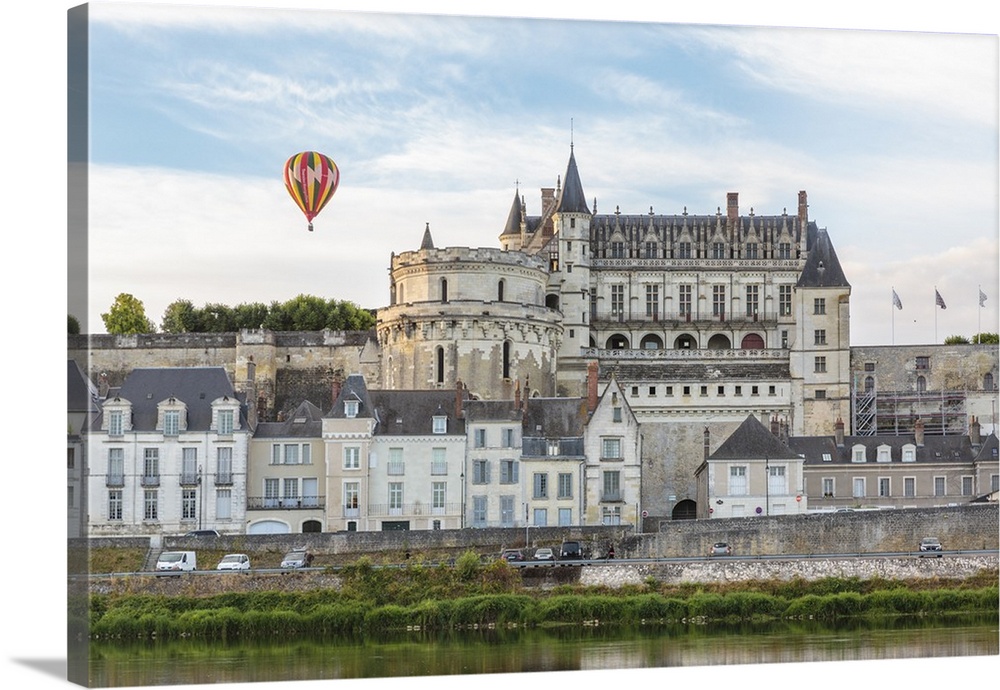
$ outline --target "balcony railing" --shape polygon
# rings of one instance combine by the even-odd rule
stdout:
[[[447,475],[448,471],[448,466],[447,462],[442,461],[436,462],[432,461],[431,468],[431,475],[436,476]]]
[[[404,475],[405,468],[405,464],[402,462],[393,462],[391,461],[387,463],[387,475],[394,476],[400,476]]]
[[[684,310],[665,312],[656,310],[651,314],[641,307],[629,313],[612,310],[592,310],[592,326],[601,329],[613,329],[617,323],[626,326],[631,325],[648,328],[650,324],[655,323],[678,327],[687,323],[705,326],[712,324],[734,324],[738,325],[773,324],[784,318],[791,318],[791,312],[768,310],[748,314],[744,311],[715,313],[711,312],[691,312]]]
[[[610,491],[606,490],[601,492],[601,502],[623,502],[623,494],[620,490],[616,491]]]
[[[179,479],[179,483],[184,486],[196,485],[200,483],[200,475],[196,472],[182,472]]]
[[[141,485],[145,487],[156,487],[160,486],[160,475],[143,475],[141,478]]]
[[[280,498],[278,497],[247,497],[247,510],[308,510],[310,509],[325,508],[325,498],[312,496],[308,497]]]
[[[390,504],[369,504],[368,509],[368,515],[373,517],[392,516],[413,516],[460,515],[462,508],[460,503],[446,503],[441,506],[436,507],[428,503],[405,503],[398,506],[394,506]]]
[[[120,473],[114,474],[108,474],[106,481],[106,486],[113,487],[117,487],[124,486],[124,475]]]
[[[214,481],[215,485],[220,486],[229,486],[233,484],[233,472],[217,472],[215,476]]]

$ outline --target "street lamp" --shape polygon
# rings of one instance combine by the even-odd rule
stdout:
[[[769,460],[766,456],[765,459],[765,515],[769,517],[769,476],[770,478],[769,469]]]

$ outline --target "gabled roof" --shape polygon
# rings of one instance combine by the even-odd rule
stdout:
[[[796,459],[800,457],[765,427],[755,416],[749,415],[744,421],[722,444],[716,451],[709,456],[709,460],[742,459]]]
[[[850,287],[842,268],[826,229],[815,228],[814,224],[810,224],[807,240],[809,247],[809,255],[796,287]]]
[[[575,398],[530,398],[525,402],[526,408],[523,420],[522,432],[525,437],[565,438],[583,437],[588,418],[587,402],[585,398],[573,397]]]
[[[565,176],[562,190],[556,206],[556,212],[563,213],[582,213],[590,216],[591,212],[587,205],[572,147],[571,152]]]
[[[206,431],[210,429],[212,417],[211,403],[219,398],[228,397],[241,403],[241,411],[245,411],[242,401],[236,393],[224,368],[220,367],[165,367],[161,368],[137,368],[130,372],[117,392],[117,396],[128,400],[132,406],[132,424],[135,431],[150,431],[156,428],[159,403],[172,397],[184,403],[187,408],[187,430],[192,431]]]
[[[350,374],[342,384],[339,394],[326,418],[342,419],[346,418],[344,406],[345,401],[354,400],[359,402],[359,407],[356,418],[373,418],[374,410],[363,375],[357,374]]]
[[[254,438],[320,438],[322,434],[322,411],[315,405],[308,401],[303,401],[286,420],[278,422],[262,422],[258,424],[254,434]]]

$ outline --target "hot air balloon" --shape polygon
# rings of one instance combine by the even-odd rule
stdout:
[[[338,167],[332,159],[320,153],[312,151],[305,151],[293,155],[286,161],[284,169],[284,181],[288,192],[309,221],[308,231],[313,231],[312,219],[320,212],[333,196],[339,184],[340,174]]]

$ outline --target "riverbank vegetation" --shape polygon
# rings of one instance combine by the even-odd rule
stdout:
[[[999,596],[996,571],[961,580],[928,579],[901,581],[843,578],[714,584],[692,583],[672,586],[649,578],[645,583],[617,588],[559,585],[548,589],[524,586],[519,572],[503,561],[481,564],[476,554],[466,554],[450,566],[378,568],[367,557],[339,571],[340,587],[300,592],[275,591],[228,593],[201,597],[136,594],[91,596],[90,629],[91,637],[119,639],[202,637],[210,639],[283,637],[291,635],[374,634],[408,629],[451,630],[484,627],[534,627],[554,625],[623,625],[731,621],[784,620],[965,613],[997,613]]]

